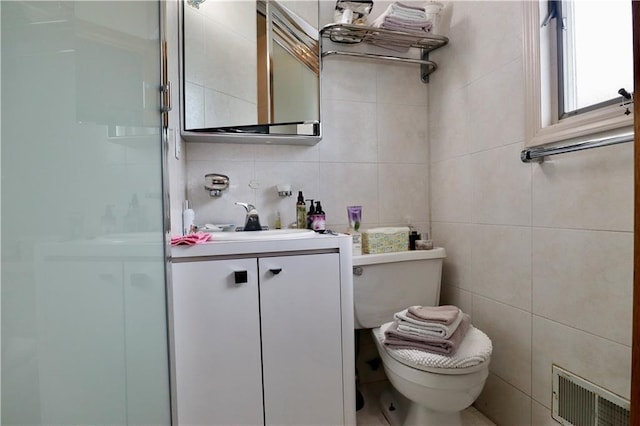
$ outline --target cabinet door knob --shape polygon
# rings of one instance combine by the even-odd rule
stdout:
[[[242,271],[236,271],[234,272],[235,278],[235,284],[240,284],[249,282],[248,281],[248,275],[246,270]]]
[[[282,270],[282,268],[272,268],[274,269],[270,269],[270,272],[275,275],[278,275]]]

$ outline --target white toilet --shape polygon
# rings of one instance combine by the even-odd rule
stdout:
[[[450,357],[409,349],[389,349],[382,345],[384,324],[393,320],[393,314],[413,305],[437,306],[439,302],[442,265],[445,254],[443,247],[430,250],[422,250],[357,256],[353,257],[354,273],[354,303],[356,328],[373,329],[373,335],[387,376],[393,387],[393,391],[383,393],[381,400],[382,411],[391,425],[438,425],[461,425],[461,412],[472,404],[481,392],[487,377],[492,347],[489,338],[477,328],[471,327],[455,355]]]

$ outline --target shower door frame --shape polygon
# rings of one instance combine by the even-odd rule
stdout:
[[[637,91],[640,86],[640,2],[632,0],[633,53],[634,57],[634,92],[635,96],[634,109],[634,225],[634,266],[632,343],[631,389],[630,396],[630,425],[640,425],[640,104]]]

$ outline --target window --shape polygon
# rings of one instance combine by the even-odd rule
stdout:
[[[626,108],[620,105],[627,101],[618,91],[624,87],[626,93],[633,91],[633,69],[631,1],[572,1],[568,0],[556,1],[542,0],[538,2],[524,2],[525,71],[527,120],[527,147],[556,142],[610,135],[626,131],[633,123],[632,115],[625,115]]]

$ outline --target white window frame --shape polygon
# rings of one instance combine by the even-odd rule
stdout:
[[[557,59],[555,55],[555,35],[555,25],[541,26],[546,15],[547,1],[528,1],[522,3],[523,11],[523,29],[525,112],[526,148],[565,141],[586,139],[595,136],[613,136],[632,129],[633,123],[633,114],[624,115],[624,110],[617,104],[607,106],[591,111],[561,119],[557,118],[558,105],[557,88]]]

